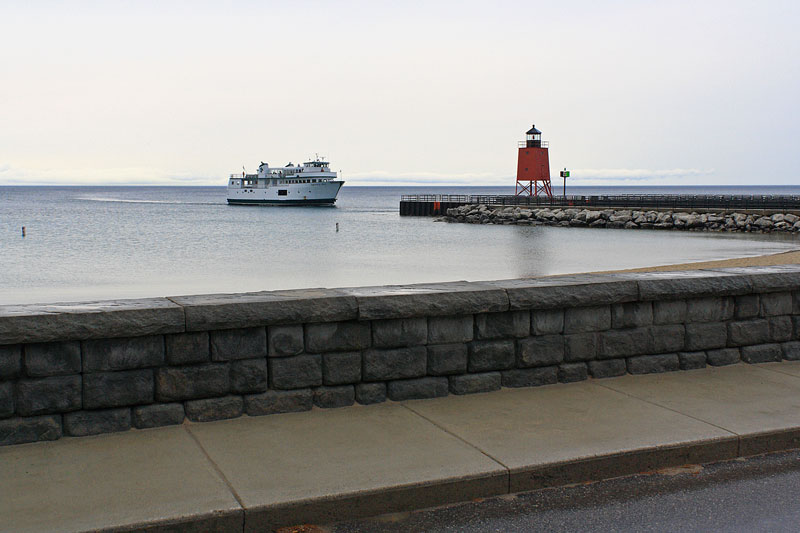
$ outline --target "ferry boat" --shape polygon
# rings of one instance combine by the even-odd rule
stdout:
[[[330,170],[329,163],[317,157],[313,160],[296,166],[290,163],[283,167],[274,168],[263,162],[259,166],[256,174],[232,174],[229,179],[227,190],[227,200],[229,204],[307,205],[333,205],[344,181],[338,180],[336,172]]]

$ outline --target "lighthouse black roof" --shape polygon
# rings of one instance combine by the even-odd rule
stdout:
[[[541,134],[542,132],[535,128],[535,125],[532,125],[532,128],[525,133],[528,134]]]

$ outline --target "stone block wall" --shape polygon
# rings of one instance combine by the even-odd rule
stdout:
[[[493,391],[505,387],[522,387],[723,365],[800,359],[800,265],[667,273],[586,275],[470,283],[462,282],[394,287],[288,291],[122,301],[0,307],[0,445],[5,445],[191,422],[328,408]]]

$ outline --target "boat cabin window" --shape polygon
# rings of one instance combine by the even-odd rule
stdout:
[[[278,190],[278,195],[281,196],[286,196],[288,191],[286,190]]]

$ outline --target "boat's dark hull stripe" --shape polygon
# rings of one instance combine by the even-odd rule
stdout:
[[[335,203],[336,198],[330,199],[300,200],[274,200],[252,199],[228,199],[228,204],[255,205],[330,205]]]

